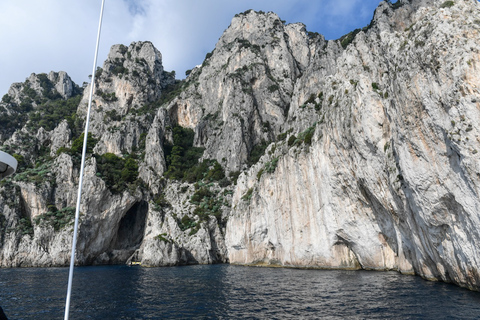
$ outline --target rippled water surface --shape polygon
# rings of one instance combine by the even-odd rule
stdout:
[[[241,267],[226,265],[210,265],[166,268],[146,268],[121,266],[83,267],[75,269],[70,319],[480,319],[480,293],[466,290],[449,284],[425,281],[418,277],[406,276],[393,272],[339,271]],[[66,268],[36,269],[0,269],[0,303],[9,319],[63,319],[68,272]]]

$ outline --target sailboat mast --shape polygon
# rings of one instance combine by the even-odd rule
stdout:
[[[68,285],[64,319],[69,320],[70,305],[73,276],[75,257],[75,253],[77,238],[78,224],[83,180],[86,154],[88,137],[89,124],[92,101],[93,91],[95,84],[95,77],[99,45],[105,0],[102,0],[99,22],[96,45],[90,89],[89,95],[88,108],[85,125],[84,138],[79,181],[75,216],[74,229],[72,244],[71,256],[69,272]]]

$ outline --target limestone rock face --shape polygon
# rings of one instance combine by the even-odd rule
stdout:
[[[59,148],[64,147],[68,147],[72,137],[71,136],[71,130],[68,125],[67,121],[64,120],[54,129],[52,133],[50,138],[51,142],[51,148],[50,155],[53,156],[55,155]]]
[[[149,109],[154,108],[151,104],[159,99],[164,89],[175,82],[174,75],[163,70],[161,53],[149,42],[134,42],[129,46],[113,45],[102,69],[98,68],[96,74],[95,91],[93,97],[90,132],[99,139],[96,149],[96,153],[113,153],[119,155],[123,152],[129,152],[138,147],[141,135],[147,132],[148,128],[141,125],[150,122],[145,118],[149,116]],[[84,92],[83,98],[79,106],[78,113],[85,116],[87,108],[90,85]]]
[[[71,79],[68,74],[62,71],[57,73],[52,71],[48,75],[43,73],[39,74],[32,73],[24,83],[15,83],[11,85],[7,94],[3,96],[0,102],[0,139],[3,143],[14,134],[16,130],[21,128],[25,125],[29,118],[28,113],[38,113],[34,121],[40,121],[39,114],[44,115],[44,110],[39,110],[40,106],[45,106],[52,100],[67,100],[73,97],[81,90]]]
[[[104,67],[97,70],[89,142],[80,211],[80,220],[75,262],[80,265],[124,263],[138,261],[151,266],[225,262],[226,254],[224,235],[215,218],[206,218],[197,222],[193,220],[187,228],[178,221],[183,217],[191,217],[194,206],[185,207],[193,193],[193,189],[179,197],[176,182],[165,181],[162,176],[166,168],[164,149],[165,138],[172,140],[170,128],[174,125],[166,108],[159,108],[163,91],[180,81],[174,79],[174,74],[163,71],[160,52],[149,42],[136,42],[127,47],[120,45],[113,46]],[[9,153],[17,153],[21,166],[19,172],[0,187],[0,266],[10,267],[27,266],[63,266],[69,263],[78,184],[79,167],[83,138],[80,134],[86,112],[89,91],[87,86],[76,113],[59,122],[53,129],[32,124],[30,113],[20,125],[25,124],[2,142]],[[68,83],[68,77],[65,72],[53,73],[30,76],[25,83],[14,84],[4,103],[13,113],[18,105],[28,103],[31,113],[70,97],[77,85]],[[164,206],[153,203],[158,197],[165,197]],[[115,168],[117,161],[126,161],[125,168]],[[37,99],[34,103],[26,96]],[[193,223],[198,225],[193,232]]]
[[[33,73],[27,78],[25,83],[16,83],[12,84],[7,94],[16,104],[21,104],[26,96],[33,98],[31,91],[25,90],[27,88],[31,89],[37,94],[41,96],[45,96],[49,94],[59,94],[64,99],[68,99],[74,94],[75,86],[73,82],[66,72],[62,71],[58,72],[51,71],[48,75],[44,74],[38,74]],[[34,98],[32,102],[35,105],[39,103]]]
[[[55,84],[55,89],[62,97],[62,98],[66,99],[70,98],[73,94],[75,89],[74,84],[71,79],[66,72],[62,71],[56,73],[52,71],[48,74],[48,79],[53,83]]]
[[[165,156],[163,150],[163,144],[167,123],[166,113],[163,108],[157,115],[145,138],[145,157],[140,169],[140,176],[148,185],[154,193],[158,193],[160,190],[159,179],[163,174],[166,168]]]
[[[168,266],[182,264],[208,264],[225,262],[227,254],[223,234],[218,225],[216,219],[211,218],[203,222],[197,221],[197,228],[185,228],[183,225],[178,223],[177,219],[184,221],[182,218],[188,217],[192,206],[185,206],[191,196],[191,192],[193,188],[185,184],[172,184],[165,189],[165,197],[171,201],[161,207],[153,207],[148,214],[148,225],[145,230],[144,238],[141,246],[132,257],[132,259],[140,262],[145,266]],[[182,189],[189,189],[183,192]]]
[[[479,3],[472,1],[456,1],[452,7],[442,6],[442,1],[414,1],[394,10],[385,2],[381,3],[375,14],[374,23],[368,30],[359,32],[343,51],[337,53],[331,43],[316,61],[326,59],[327,68],[318,68],[318,61],[307,68],[295,88],[289,113],[302,124],[294,124],[285,141],[270,147],[277,150],[248,171],[239,181],[233,201],[233,211],[227,225],[226,239],[230,262],[242,264],[269,264],[302,267],[379,269],[415,273],[427,278],[454,282],[476,290],[480,287],[478,245],[480,238],[477,226],[480,221],[479,208],[478,151],[480,146],[475,124],[479,121],[478,41],[479,26],[473,22],[479,11]],[[310,129],[298,134],[297,128],[305,128],[308,119],[315,119],[319,119],[310,123]],[[277,165],[270,173],[258,173],[270,167],[273,160]]]
[[[300,24],[286,26],[275,13],[259,13],[249,11],[235,17],[230,26],[219,40],[213,52],[208,55],[202,66],[194,69],[188,78],[183,92],[168,107],[172,119],[182,126],[196,129],[196,145],[205,146],[205,157],[217,159],[229,171],[244,170],[254,146],[273,140],[284,125],[290,104],[295,82],[310,61],[310,40],[306,33],[304,25]]]
[[[202,65],[194,68],[185,81],[175,80],[174,73],[164,71],[160,53],[149,41],[113,46],[103,66],[96,73],[87,160],[76,263],[81,265],[98,264],[137,263],[147,266],[220,263],[318,268],[393,270],[454,283],[475,290],[480,290],[480,196],[479,128],[480,120],[480,4],[473,0],[401,0],[396,3],[380,2],[370,25],[336,40],[326,41],[322,35],[308,32],[302,23],[286,25],[275,13],[249,11],[236,15]],[[55,266],[68,264],[79,171],[81,134],[87,106],[88,86],[80,99],[76,85],[62,72],[30,77],[27,82],[13,85],[0,104],[1,121],[10,124],[0,128],[1,148],[16,155],[22,167],[15,176],[0,183],[0,266]],[[44,122],[41,110],[77,97],[78,108],[63,121]],[[35,125],[34,119],[43,120],[42,125]]]

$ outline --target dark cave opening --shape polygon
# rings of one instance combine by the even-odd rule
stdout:
[[[140,201],[135,204],[131,207],[120,221],[116,237],[112,250],[136,250],[141,243],[143,239],[146,222],[146,219],[148,211],[148,203],[145,201]]]

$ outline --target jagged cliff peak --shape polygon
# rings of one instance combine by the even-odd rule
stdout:
[[[43,73],[37,74],[33,73],[27,78],[25,82],[19,83],[13,83],[6,94],[4,96],[1,103],[6,107],[12,104],[31,103],[33,107],[41,103],[41,99],[54,99],[58,96],[66,100],[76,93],[76,84],[71,79],[66,72],[63,71],[57,72],[52,71],[47,74]],[[26,101],[30,98],[31,102]]]
[[[175,83],[175,74],[164,71],[161,53],[154,47],[152,43],[148,42],[133,42],[128,47],[121,44],[112,46],[106,60],[103,65],[103,68],[98,68],[96,74],[97,78],[96,85],[95,97],[97,105],[113,103],[120,105],[123,114],[127,113],[130,107],[137,108],[142,107],[144,104],[153,102],[160,98],[162,91],[169,85]]]
[[[177,124],[196,129],[195,145],[205,147],[205,156],[216,159],[231,172],[244,169],[253,163],[251,158],[283,131],[296,81],[309,64],[312,53],[323,41],[323,37],[310,38],[303,24],[285,25],[276,14],[259,12],[250,10],[233,18],[232,23],[221,36],[214,50],[208,54],[202,66],[195,68],[187,78],[184,90],[168,107],[170,116]],[[216,135],[219,139],[207,139],[212,135]]]
[[[81,94],[82,89],[71,80],[67,73],[62,71],[58,72],[51,71],[49,74],[42,73],[38,74],[32,73],[24,82],[12,84],[7,94],[5,94],[0,102],[0,141],[5,144],[5,142],[16,130],[20,130],[26,123],[30,129],[35,130],[42,126],[51,131],[65,116],[65,109],[58,112],[53,111],[55,104],[62,105],[69,104],[68,101]],[[48,119],[39,119],[39,117],[48,115]],[[74,104],[78,104],[77,100]]]
[[[157,77],[161,77],[161,73],[163,72],[162,56],[159,50],[149,41],[141,41],[137,42],[133,42],[127,47],[121,44],[115,45],[111,47],[107,60],[104,63],[104,70],[115,71],[116,66],[119,66],[119,61],[124,60],[138,63],[141,62],[146,63],[154,78]]]
[[[232,20],[230,25],[220,39],[217,45],[221,46],[230,43],[230,38],[250,40],[261,46],[270,43],[269,37],[273,37],[277,35],[279,31],[283,32],[284,27],[286,26],[286,22],[279,17],[275,12],[267,12],[267,13],[260,11],[248,10],[243,13],[237,14]],[[288,24],[292,27],[305,29],[305,25],[302,23]]]

